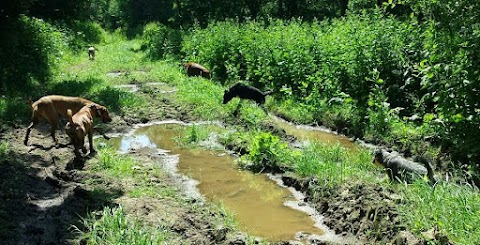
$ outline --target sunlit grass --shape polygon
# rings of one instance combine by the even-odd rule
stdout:
[[[369,182],[375,181],[372,172],[374,166],[371,162],[371,157],[368,151],[361,149],[352,150],[342,147],[339,143],[335,144],[331,144],[320,142],[311,142],[300,149],[292,151],[292,157],[291,164],[296,173],[303,177],[315,177],[329,185],[338,185],[347,181],[358,180]]]
[[[98,161],[93,167],[94,170],[108,170],[109,173],[115,176],[129,175],[133,175],[135,171],[136,162],[132,158],[121,155],[117,153],[115,149],[107,145],[100,148],[98,153],[99,157],[98,156]]]
[[[188,105],[191,109],[191,113],[197,117],[206,120],[213,120],[226,117],[228,106],[222,106],[223,92],[223,88],[220,86],[201,78],[195,78],[181,77],[175,85],[178,90],[174,95],[176,101],[181,104]]]
[[[81,232],[78,228],[77,230],[82,234],[82,240],[86,243],[81,243],[90,245],[99,244],[136,244],[140,245],[163,244],[172,237],[172,232],[163,226],[159,225],[158,227],[149,227],[145,226],[139,221],[127,216],[122,207],[121,206],[115,208],[105,207],[98,219],[93,213],[87,216],[83,221],[86,231]]]
[[[480,239],[480,205],[480,195],[477,189],[466,186],[460,186],[450,183],[444,182],[437,184],[434,188],[425,182],[420,180],[411,185],[405,186],[398,186],[405,199],[404,204],[399,207],[409,226],[415,231],[419,233],[435,227],[441,234],[446,235],[456,244],[477,244]]]
[[[162,198],[169,197],[173,198],[178,196],[178,190],[174,188],[170,187],[161,187],[150,184],[148,184],[142,183],[142,185],[134,187],[128,194],[129,196],[134,198],[147,197],[155,198],[162,197]]]
[[[312,123],[314,120],[314,116],[308,107],[302,103],[298,103],[291,98],[285,99],[280,99],[276,101],[270,100],[267,99],[267,105],[271,111],[273,113],[281,117],[293,122],[303,124]]]
[[[6,158],[10,152],[10,147],[9,143],[5,142],[1,142],[0,145],[0,160],[2,160]]]

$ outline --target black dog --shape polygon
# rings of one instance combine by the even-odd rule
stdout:
[[[240,83],[237,83],[228,90],[225,90],[224,95],[223,104],[225,104],[229,102],[232,98],[237,97],[241,98],[242,99],[249,99],[255,101],[257,104],[262,105],[265,103],[265,96],[270,94],[273,92],[271,91],[265,92],[265,93],[254,87]]]
[[[389,177],[391,181],[404,181],[410,184],[415,178],[422,177],[427,175],[432,184],[436,183],[432,167],[428,161],[424,162],[425,167],[415,162],[406,159],[395,153],[391,153],[383,149],[377,149],[374,154],[374,158],[373,163],[378,163],[383,166],[386,170]]]

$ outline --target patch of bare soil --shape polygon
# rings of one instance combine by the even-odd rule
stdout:
[[[80,217],[85,217],[88,212],[95,211],[112,204],[111,200],[123,193],[119,188],[105,189],[102,198],[98,198],[84,186],[79,183],[81,179],[87,177],[82,172],[72,168],[73,164],[73,150],[66,146],[68,139],[62,134],[57,135],[60,143],[60,148],[54,147],[52,139],[46,131],[50,126],[45,124],[40,127],[41,131],[33,130],[30,139],[30,146],[23,146],[23,138],[26,132],[25,128],[13,128],[0,136],[1,140],[7,142],[12,150],[0,164],[0,240],[4,244],[61,244],[73,239],[75,234],[72,230],[72,225],[80,226]]]

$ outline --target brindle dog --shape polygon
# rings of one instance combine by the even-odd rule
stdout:
[[[433,184],[437,182],[434,177],[433,169],[429,162],[427,161],[424,162],[425,167],[416,162],[411,161],[404,158],[397,153],[392,153],[387,151],[383,149],[377,149],[374,153],[374,158],[373,163],[379,164],[385,168],[388,175],[391,181],[395,181],[411,183],[418,177],[422,177],[426,175]]]

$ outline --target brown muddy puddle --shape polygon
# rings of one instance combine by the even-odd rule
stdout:
[[[293,240],[297,233],[323,235],[322,225],[318,221],[318,214],[299,211],[304,204],[298,205],[298,210],[288,206],[288,203],[299,203],[292,191],[279,185],[268,176],[263,174],[256,175],[251,172],[238,170],[234,165],[235,158],[221,151],[217,151],[201,149],[188,149],[179,147],[174,138],[180,136],[185,126],[177,123],[167,123],[140,127],[128,135],[112,139],[112,143],[121,151],[145,147],[161,149],[171,155],[178,155],[178,161],[177,169],[180,173],[198,181],[196,187],[201,194],[209,201],[222,204],[227,210],[235,214],[236,219],[241,229],[246,230],[249,234],[265,238],[272,241]]]
[[[355,149],[357,146],[352,140],[345,136],[336,134],[323,127],[317,127],[305,125],[297,125],[286,121],[276,116],[270,115],[276,124],[281,128],[289,135],[295,136],[298,140],[303,141],[316,141],[335,144],[338,143],[342,146],[348,149]]]

